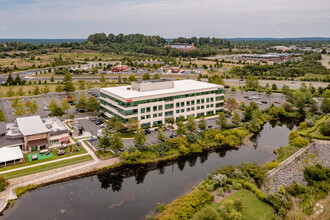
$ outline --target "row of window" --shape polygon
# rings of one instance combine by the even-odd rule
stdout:
[[[168,102],[177,99],[191,97],[200,96],[210,94],[222,94],[224,93],[223,90],[219,89],[218,90],[208,91],[206,92],[194,93],[182,95],[173,96],[157,98],[155,99],[151,99],[138,101],[124,102],[117,99],[113,97],[101,92],[101,97],[107,98],[112,100],[119,104],[120,106],[127,107],[132,107],[137,106],[140,104],[150,103],[162,101]],[[219,96],[222,97],[223,100],[223,96]]]

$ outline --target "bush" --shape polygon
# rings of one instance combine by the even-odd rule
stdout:
[[[315,122],[313,120],[309,119],[308,120],[307,118],[306,123],[308,127],[311,127],[315,126]]]
[[[242,184],[241,183],[233,182],[233,184],[232,185],[234,190],[240,190],[242,188]]]
[[[192,219],[193,220],[220,220],[219,214],[218,213],[215,208],[211,207],[212,206],[208,206],[204,208],[197,213],[196,213]]]
[[[269,170],[273,169],[274,168],[278,168],[279,167],[279,163],[277,162],[273,162],[275,161],[271,162],[268,162],[263,165]]]
[[[9,183],[5,177],[1,176],[0,177],[0,191],[1,191],[7,187],[8,185],[9,187]]]
[[[304,176],[306,180],[309,184],[311,184],[315,181],[319,181],[328,180],[326,179],[330,178],[330,169],[322,166],[323,165],[318,164],[315,166],[305,167],[304,172]]]
[[[220,196],[224,196],[224,189],[223,188],[219,188],[217,192],[217,195]]]
[[[214,183],[216,187],[224,186],[226,184],[227,180],[227,176],[223,174],[218,174],[213,176]]]
[[[320,124],[319,130],[322,135],[326,136],[330,136],[330,120],[327,120],[327,121]]]
[[[299,130],[303,130],[307,128],[308,128],[308,127],[306,122],[301,122],[298,128]]]
[[[300,137],[297,137],[291,141],[291,143],[292,145],[300,148],[304,147],[308,145],[309,141],[304,138],[303,138],[299,136]]]
[[[196,213],[202,209],[202,208],[211,203],[213,199],[212,196],[209,192],[205,191],[193,191],[192,193],[185,195],[181,196],[177,199],[170,203],[171,204],[166,205],[164,211],[159,214],[154,218],[157,219],[162,220],[179,219],[189,219],[193,217],[195,213]]]
[[[218,207],[218,211],[220,215],[221,219],[229,219],[240,220],[242,217],[242,215],[239,210],[241,210],[243,206],[244,205],[240,202],[233,201],[231,200],[226,200],[221,203],[222,204]],[[234,203],[236,202],[236,204]]]
[[[206,189],[208,192],[213,192],[215,189],[215,185],[213,184],[209,185],[206,187]]]

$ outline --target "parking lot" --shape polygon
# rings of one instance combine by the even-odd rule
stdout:
[[[275,106],[280,106],[286,100],[284,95],[281,93],[266,94],[262,93],[259,94],[258,92],[254,91],[243,92],[239,91],[234,92],[228,91],[228,93],[224,96],[227,98],[235,98],[240,104],[243,100],[248,106],[252,101],[258,104],[260,109],[265,109],[269,107],[273,102]],[[267,102],[267,104],[266,104],[262,102]]]
[[[67,94],[61,93],[62,94],[54,93],[50,93],[48,94],[32,97],[23,97],[20,99],[24,102],[26,102],[26,100],[37,101],[38,106],[39,106],[38,110],[35,114],[40,116],[42,118],[48,117],[50,113],[50,111],[44,110],[44,107],[48,107],[49,103],[54,99],[56,100],[59,105],[60,105],[63,100],[67,98]],[[12,113],[15,111],[11,106],[12,100],[15,98],[6,98],[4,99],[0,99],[0,105],[1,109],[3,109],[7,122],[14,122],[17,117]],[[81,114],[76,111],[75,106],[71,106],[69,110],[68,111],[69,114],[74,114],[76,118],[87,114]],[[75,102],[76,102],[76,104],[80,97],[81,93],[81,92],[75,92],[77,98]],[[93,89],[88,91],[94,91],[97,95],[99,95],[99,91],[97,89]],[[87,99],[90,95],[86,91]],[[28,114],[27,114],[23,116],[28,116]]]

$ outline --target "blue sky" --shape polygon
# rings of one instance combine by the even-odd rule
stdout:
[[[0,38],[85,38],[92,33],[103,32],[107,34],[112,33],[139,33],[151,35],[160,35],[164,37],[175,37],[182,36],[186,37],[195,36],[199,37],[204,36],[227,38],[238,37],[330,37],[330,0],[278,0],[274,1],[262,0],[0,0]]]

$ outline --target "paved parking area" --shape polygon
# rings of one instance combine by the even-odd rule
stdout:
[[[267,104],[259,104],[259,108],[261,109],[265,109],[269,107],[273,102],[275,106],[279,106],[286,100],[284,95],[281,93],[275,93],[271,94],[259,93],[255,91],[241,92],[242,91],[231,92],[227,91],[229,92],[224,96],[227,98],[235,98],[240,102],[244,100],[244,103],[245,101],[246,105],[249,105],[251,101],[258,103],[262,101],[267,101]],[[243,98],[246,96],[248,97],[253,96],[257,96],[261,98],[259,99],[248,100],[247,98]],[[278,102],[281,104],[274,103],[274,101]]]
[[[44,111],[43,108],[49,105],[49,103],[53,100],[51,99],[55,99],[59,105],[67,96],[67,94],[61,93],[62,94],[56,93],[50,93],[48,94],[42,95],[34,97],[21,97],[20,99],[25,102],[28,100],[34,101],[36,100],[39,107],[37,113],[36,111],[36,115],[40,115],[41,119],[42,118],[48,117],[50,111]],[[3,109],[7,122],[14,122],[17,117],[12,113],[15,111],[11,106],[12,100],[15,98],[2,98],[4,99],[0,99],[0,105],[1,109]],[[69,110],[68,111],[69,114],[74,114],[76,118],[81,117],[87,114],[80,114],[76,111],[74,106],[71,106]],[[75,92],[77,98],[76,103],[79,99],[81,94],[81,92]],[[96,89],[91,89],[93,90],[88,90],[94,92],[99,95],[99,91]],[[87,99],[90,95],[86,91]]]

